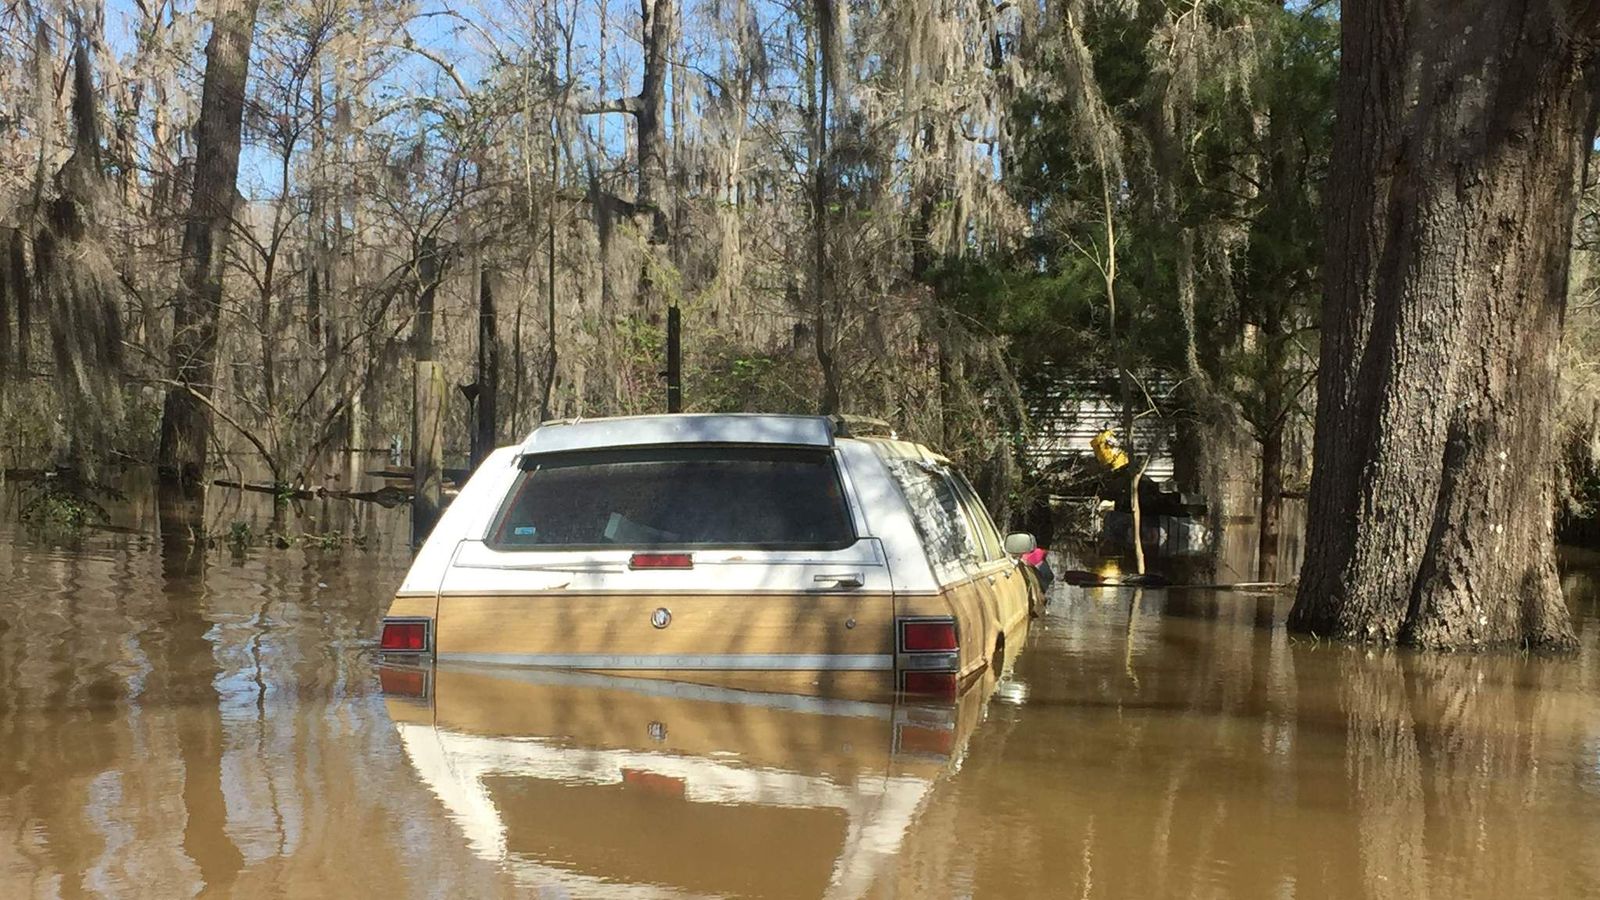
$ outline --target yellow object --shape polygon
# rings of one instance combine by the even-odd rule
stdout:
[[[1129,457],[1119,446],[1113,429],[1107,428],[1094,436],[1090,441],[1090,445],[1098,461],[1113,471],[1119,470],[1128,464]]]

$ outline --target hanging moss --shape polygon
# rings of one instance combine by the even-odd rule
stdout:
[[[4,279],[16,325],[16,337],[14,353],[9,360],[11,366],[10,371],[20,374],[27,372],[29,362],[29,342],[28,337],[31,332],[33,311],[33,289],[26,264],[24,240],[21,230],[9,229],[0,234],[0,267],[5,270]]]

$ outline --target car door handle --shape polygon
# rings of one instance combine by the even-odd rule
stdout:
[[[824,584],[829,583],[841,588],[857,588],[864,585],[864,574],[857,572],[820,574],[814,576],[814,583]]]

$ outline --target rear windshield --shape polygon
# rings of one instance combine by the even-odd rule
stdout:
[[[530,457],[492,533],[492,545],[504,549],[584,549],[615,547],[704,547],[774,549],[839,549],[854,544],[856,537],[832,454],[826,450],[768,447],[659,447],[577,452]]]

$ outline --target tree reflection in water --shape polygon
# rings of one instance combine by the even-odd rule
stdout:
[[[1491,897],[1592,895],[1600,886],[1600,819],[1591,814],[1600,786],[1600,706],[1596,694],[1592,581],[1580,578],[1568,587],[1587,642],[1578,658],[1541,658],[1514,654],[1434,656],[1290,640],[1280,628],[1289,600],[1263,594],[1145,590],[1136,611],[1129,606],[1134,590],[1063,590],[1016,666],[1030,698],[1009,729],[978,729],[960,774],[936,793],[904,855],[895,884],[933,892],[961,873],[940,857],[961,847],[977,896],[1012,896],[1044,886],[1055,896]]]
[[[194,495],[164,487],[158,492],[162,593],[169,607],[156,639],[160,662],[152,667],[163,676],[161,703],[192,709],[192,713],[177,717],[174,730],[183,771],[181,796],[185,813],[182,848],[199,869],[200,884],[224,892],[235,882],[244,864],[242,854],[227,833],[227,808],[223,790],[222,761],[225,739],[216,683],[220,673],[213,644],[208,636],[213,624],[206,619],[206,530],[204,494]]]

